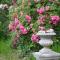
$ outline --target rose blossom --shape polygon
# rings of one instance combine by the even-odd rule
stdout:
[[[51,16],[51,20],[57,20],[58,21],[60,19],[59,16]]]
[[[39,8],[41,9],[37,9],[37,11],[39,14],[43,14],[45,11],[44,7]]]
[[[28,33],[27,29],[21,30],[22,32],[22,34],[27,34]]]
[[[26,28],[25,28],[21,23],[19,27],[22,34],[27,34],[28,32]]]
[[[34,34],[33,33],[31,38],[32,42],[37,42],[41,39],[40,38],[38,35]]]
[[[25,17],[28,23],[32,22],[31,21],[31,16],[27,15]]]
[[[59,22],[60,18],[59,16],[51,16],[51,23],[55,25]]]

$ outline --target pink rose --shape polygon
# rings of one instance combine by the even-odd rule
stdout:
[[[44,7],[39,8],[41,9],[37,9],[37,11],[39,14],[43,14],[45,11]]]
[[[32,42],[38,42],[40,39],[41,38],[37,35],[33,34],[31,38]]]
[[[59,16],[51,16],[51,20],[57,20],[58,21],[60,19]]]
[[[23,29],[25,30],[21,30],[22,34],[27,34],[28,33],[27,29]]]
[[[24,28],[25,27],[21,24],[18,25],[20,25],[20,29],[23,30]]]
[[[25,17],[28,23],[32,22],[31,21],[31,16],[27,15]]]
[[[26,28],[25,28],[21,23],[19,27],[22,34],[27,34],[28,32]]]
[[[51,16],[51,23],[55,25],[60,21],[60,17],[58,16]]]

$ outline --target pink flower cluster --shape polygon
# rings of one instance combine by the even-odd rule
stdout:
[[[43,14],[45,11],[44,7],[39,8],[41,9],[37,9],[37,11],[39,14]]]
[[[50,10],[50,6],[47,6],[43,7],[39,8],[41,9],[37,9],[37,13],[42,14],[46,11],[49,11]]]
[[[34,34],[33,33],[31,38],[32,42],[39,42],[40,38],[38,35]]]
[[[9,24],[9,30],[11,31],[15,31],[17,26],[19,23],[19,22],[18,18],[15,18],[15,20]]]
[[[20,23],[19,27],[22,34],[27,34],[28,32],[26,28],[21,24]]]
[[[19,28],[22,34],[27,34],[28,32],[26,28],[21,24],[20,23],[18,19],[19,18],[15,18],[15,20],[9,24],[9,30],[11,31],[15,31],[17,27]]]
[[[31,21],[31,16],[27,15],[26,14],[25,18],[29,24]]]
[[[58,24],[59,20],[60,22],[60,17],[58,16],[51,16],[51,23],[54,25]]]

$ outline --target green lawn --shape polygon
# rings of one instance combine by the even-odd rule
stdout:
[[[1,39],[0,44],[0,60],[17,60],[18,59],[17,54],[18,53],[14,50],[10,48],[10,44],[8,43],[11,41],[7,40],[9,41],[2,41]]]
[[[9,40],[6,41],[0,40],[0,60],[36,60],[32,57],[28,57],[20,58],[20,50],[17,50],[13,49],[10,47],[11,41]]]

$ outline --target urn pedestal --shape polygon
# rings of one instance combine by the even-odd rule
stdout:
[[[38,51],[40,52],[34,52],[33,54],[36,59],[37,60],[59,60],[60,58],[60,53],[55,52],[50,49],[49,50],[49,46],[53,44],[53,42],[51,38],[55,35],[57,34],[53,31],[46,32],[44,31],[40,31],[36,34],[39,35],[41,39],[38,43],[42,46],[44,47],[40,50]]]

